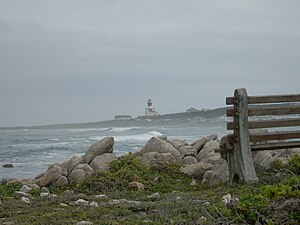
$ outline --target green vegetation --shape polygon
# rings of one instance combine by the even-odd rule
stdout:
[[[74,224],[83,220],[93,222],[93,224],[232,224],[254,224],[258,222],[262,224],[300,224],[300,191],[299,156],[292,157],[288,165],[277,167],[280,173],[284,174],[283,178],[270,180],[276,175],[260,174],[261,182],[256,185],[239,184],[234,187],[230,187],[226,185],[211,188],[203,186],[200,181],[196,180],[197,185],[189,186],[192,179],[181,173],[178,166],[173,165],[149,167],[143,165],[132,153],[110,164],[110,172],[98,172],[80,183],[61,188],[50,188],[51,193],[56,194],[56,197],[39,197],[40,191],[36,190],[29,192],[33,197],[30,204],[23,203],[19,198],[14,197],[14,192],[22,187],[20,183],[7,184],[1,181],[0,188],[0,224],[11,222],[15,224]],[[128,184],[132,181],[137,181],[145,184],[145,190],[141,191],[128,190]],[[100,207],[80,206],[74,204],[77,199],[83,199],[89,202],[95,201]],[[222,202],[222,197],[231,193],[232,200],[226,205]],[[158,200],[152,200],[147,197],[157,191],[162,197]],[[114,204],[112,199],[127,199],[119,204]],[[104,194],[109,198],[94,198],[100,194]],[[61,205],[61,203],[67,204],[67,206]]]

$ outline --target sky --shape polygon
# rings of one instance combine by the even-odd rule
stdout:
[[[111,119],[118,114],[143,115],[148,98],[151,98],[155,109],[161,114],[185,111],[188,108],[216,108],[225,106],[225,96],[232,96],[235,88],[245,87],[250,95],[263,95],[300,93],[300,0],[294,0],[153,0],[31,0],[0,0],[0,127],[101,121]]]

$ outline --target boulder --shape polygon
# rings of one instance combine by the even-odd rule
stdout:
[[[56,181],[54,184],[56,186],[60,186],[58,187],[64,186],[68,184],[68,180],[67,177],[63,176],[60,176]]]
[[[68,174],[68,170],[70,162],[70,160],[66,160],[68,161],[64,161],[64,162],[60,164],[60,166],[62,169],[62,174],[63,176],[67,176]]]
[[[83,163],[83,157],[75,156],[73,156],[69,161],[65,162],[65,165],[68,165],[67,174],[68,176],[71,173],[75,166],[77,166],[79,164]]]
[[[97,156],[101,155],[105,153],[111,153],[113,152],[114,138],[112,137],[107,137],[97,142],[90,147],[87,151],[84,156],[84,162],[88,164]]]
[[[152,137],[147,143],[140,151],[142,155],[152,152],[161,153],[169,153],[175,158],[176,162],[176,163],[180,165],[182,162],[182,158],[178,150],[171,144],[164,140],[160,139],[156,137]]]
[[[27,193],[31,191],[32,189],[32,188],[26,185],[23,185],[20,190],[22,192]]]
[[[87,176],[91,175],[94,171],[92,167],[87,164],[83,163],[82,164],[78,164],[73,170],[77,170],[79,169],[84,171],[86,175]]]
[[[195,157],[191,156],[186,156],[183,160],[182,164],[185,165],[190,165],[198,163],[197,159]]]
[[[62,168],[57,164],[50,166],[47,172],[39,179],[38,184],[41,187],[47,187],[53,184],[62,174]]]
[[[206,143],[212,140],[216,140],[218,138],[217,135],[209,135],[209,136],[201,138],[197,140],[193,143],[190,145],[195,149],[196,153],[197,155],[202,149]]]
[[[220,161],[215,161],[213,168],[205,173],[202,180],[202,184],[209,186],[218,186],[216,185],[227,183],[229,179],[229,173],[227,161],[223,159],[218,160]]]
[[[140,191],[140,190],[144,190],[145,187],[144,184],[143,184],[139,182],[130,182],[128,187],[133,190],[137,190]]]
[[[177,149],[178,149],[183,146],[188,146],[188,142],[187,144],[186,140],[176,139],[172,140],[167,140],[167,142],[171,144]]]
[[[221,155],[218,153],[214,151],[219,148],[220,143],[219,140],[212,140],[210,141],[209,141],[204,145],[202,149],[197,155],[197,157],[196,157],[199,162],[203,162],[210,163],[214,164],[214,162],[219,160],[220,158],[221,160]]]
[[[197,164],[187,165],[186,165],[180,168],[181,172],[182,172],[191,177],[193,177],[197,179],[201,179],[205,173],[209,170],[213,168],[213,165],[209,163],[195,163]]]
[[[252,152],[252,156],[254,165],[257,167],[258,167],[263,170],[267,170],[270,169],[276,159],[275,157],[272,157],[271,153],[267,151],[255,151],[257,152]]]
[[[81,181],[85,179],[86,175],[85,171],[80,169],[76,169],[72,170],[72,171],[68,177],[68,180],[71,182],[77,182]]]
[[[196,156],[196,151],[193,147],[188,145],[189,146],[182,146],[178,148],[178,150],[180,153],[182,157],[183,158],[187,156]]]
[[[175,164],[179,161],[170,153],[162,153],[154,152],[150,152],[142,155],[140,159],[142,163],[146,165],[147,166],[158,165],[162,165]]]
[[[92,160],[90,164],[89,164],[94,171],[98,171],[100,170],[105,171],[109,171],[109,163],[117,159],[117,156],[113,154],[108,153],[104,153],[103,155],[97,156]]]

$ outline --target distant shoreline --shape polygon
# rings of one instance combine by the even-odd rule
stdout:
[[[139,121],[135,120],[123,121],[109,120],[107,121],[93,122],[85,123],[63,124],[44,125],[36,126],[30,126],[8,127],[0,127],[0,130],[4,130],[27,129],[61,129],[74,128],[72,129],[81,128],[98,128],[121,127],[149,127],[153,126],[172,127],[200,127],[221,126],[225,126],[227,121],[215,121],[213,120],[205,122],[196,122],[188,120],[179,120],[161,121],[157,120],[151,121]]]
[[[110,127],[130,127],[134,126],[139,127],[148,126],[168,126],[172,127],[177,126],[210,126],[215,123],[225,123],[221,117],[225,115],[226,108],[224,107],[210,110],[202,111],[201,110],[192,112],[184,112],[168,114],[161,115],[152,117],[148,117],[140,116],[134,119],[126,120],[110,120],[94,122],[80,123],[53,124],[48,125],[26,126],[0,127],[0,130],[25,129],[46,129],[69,128],[92,128],[97,127],[101,128]]]

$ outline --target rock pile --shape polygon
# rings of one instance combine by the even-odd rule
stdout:
[[[190,144],[183,140],[176,139],[170,141],[166,136],[160,137],[152,137],[140,151],[134,153],[145,165],[150,166],[157,165],[176,164],[181,166],[180,170],[184,173],[193,178],[199,180],[205,185],[212,186],[227,182],[229,178],[228,164],[215,149],[219,149],[220,141],[216,135],[211,135],[206,137],[203,137]],[[74,182],[78,182],[84,179],[88,176],[97,171],[109,171],[109,163],[117,159],[117,156],[113,153],[114,137],[107,137],[97,142],[91,146],[83,156],[74,156],[68,160],[60,164],[57,163],[50,166],[46,172],[37,176],[34,181],[22,181],[22,183],[29,185],[23,187],[22,193],[15,193],[26,198],[26,192],[35,185],[40,187],[61,186]],[[300,149],[289,149],[285,150],[252,152],[255,166],[267,171],[272,166],[276,160],[280,160],[284,164],[288,162],[288,158],[295,154],[300,154]],[[137,182],[133,182],[129,184],[129,189],[142,190],[145,186]],[[159,183],[159,176],[154,181]],[[20,180],[13,180],[12,182],[17,182]],[[196,185],[196,181],[194,183],[190,185]]]
[[[181,166],[181,171],[189,176],[199,179],[203,178],[202,183],[212,186],[217,184],[226,182],[229,176],[227,162],[221,158],[220,154],[214,151],[219,148],[220,141],[218,139],[217,135],[212,135],[201,138],[190,145],[184,140],[174,139],[176,140],[169,140],[166,138],[162,139],[158,137],[151,138],[143,148],[136,154],[144,164],[150,166],[158,164],[170,164],[174,163]]]
[[[45,173],[38,175],[35,179],[36,183],[41,187],[56,186],[60,186],[65,185],[72,182],[77,182],[83,180],[86,176],[90,175],[96,171],[102,170],[105,171],[109,170],[108,164],[112,161],[117,159],[117,156],[113,154],[114,137],[107,137],[97,142],[91,146],[83,156],[74,156],[70,159],[60,164],[55,164],[51,165]]]

